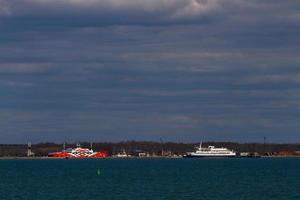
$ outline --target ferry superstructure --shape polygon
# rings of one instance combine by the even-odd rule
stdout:
[[[196,147],[196,151],[194,152],[188,152],[185,157],[236,157],[236,152],[233,151],[223,147],[219,148],[217,148],[214,146],[208,146],[207,148],[203,148],[202,145],[202,141],[199,146],[200,147]]]

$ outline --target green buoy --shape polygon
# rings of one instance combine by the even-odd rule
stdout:
[[[100,174],[100,169],[97,169],[97,173],[96,171],[97,176],[100,176],[101,172]]]

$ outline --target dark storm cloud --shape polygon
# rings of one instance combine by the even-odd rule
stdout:
[[[300,4],[294,1],[234,0],[230,1],[212,0],[208,1],[202,0],[155,0],[151,1],[137,0],[122,1],[70,0],[61,1],[51,0],[0,0],[0,109],[1,125],[0,140],[10,142],[80,140],[123,140],[127,139],[148,140],[157,140],[162,137],[174,141],[217,140],[258,141],[265,135],[276,141],[294,142],[299,128],[300,89],[299,28],[299,13]]]
[[[106,25],[154,25],[199,24],[217,22],[235,25],[245,23],[251,25],[259,24],[263,25],[283,22],[281,29],[288,23],[295,24],[299,23],[299,16],[298,12],[299,7],[299,3],[292,1],[251,1],[235,0],[231,1],[213,0],[173,0],[169,1],[155,0],[150,1],[136,0],[129,0],[125,1],[117,0],[105,0],[101,1],[89,0],[66,0],[62,1],[44,0],[30,0],[26,1],[14,0],[0,0],[1,7],[0,12],[2,24],[4,28],[20,29],[41,28],[46,29],[54,26],[67,27],[94,27]]]
[[[92,0],[82,1],[73,0],[59,1],[52,1],[48,0],[44,1],[35,0],[25,1],[16,0],[10,1],[1,1],[2,9],[0,10],[0,14],[5,22],[3,24],[10,28],[14,29],[19,27],[24,28],[35,27],[33,28],[52,26],[88,27],[108,25],[152,25],[165,24],[190,23],[205,17],[215,10],[219,10],[220,8],[216,0],[208,1],[192,0],[182,1],[178,0],[166,1],[161,1],[157,0],[149,1],[132,0],[126,1],[112,0],[96,1]]]

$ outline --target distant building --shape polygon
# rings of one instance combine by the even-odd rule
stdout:
[[[250,153],[248,152],[240,152],[240,156],[242,157],[246,157],[250,156]]]

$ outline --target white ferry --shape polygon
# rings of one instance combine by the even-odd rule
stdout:
[[[233,151],[223,147],[219,148],[217,148],[213,146],[208,146],[207,148],[203,148],[202,145],[202,141],[199,146],[200,147],[196,147],[196,151],[194,152],[187,152],[187,154],[183,157],[236,157],[236,152]]]

